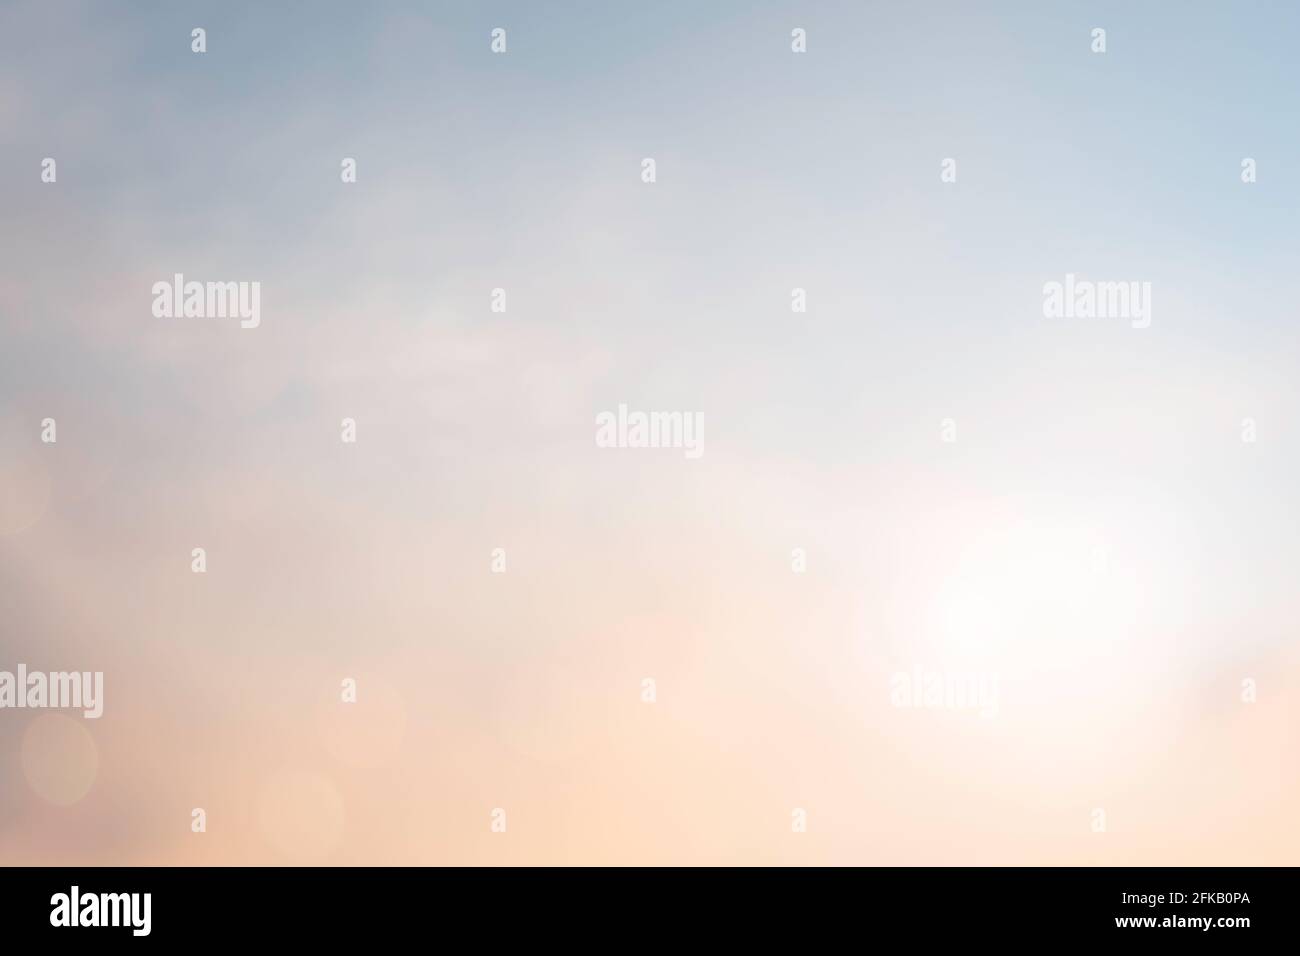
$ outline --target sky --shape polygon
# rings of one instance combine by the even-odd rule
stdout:
[[[1300,169],[1295,46],[1300,10],[1287,3],[299,3],[8,2],[0,14],[0,669],[103,671],[104,716],[0,708],[0,862],[116,864],[1273,864],[1294,862],[1300,678],[1293,571],[1300,559],[1294,260]],[[261,323],[154,315],[152,286],[179,273],[192,280],[260,283]],[[1150,320],[1044,316],[1044,285],[1066,278],[1150,283]],[[701,415],[704,450],[599,447],[596,416],[619,407]],[[902,706],[897,691],[916,675],[985,680],[985,707]]]

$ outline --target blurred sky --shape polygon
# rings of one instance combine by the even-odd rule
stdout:
[[[1295,212],[1300,205],[1296,54],[1300,9],[1289,3],[136,3],[18,2],[0,9],[0,668],[104,670],[104,718],[0,711],[0,861],[114,863],[1281,863],[1295,860],[1298,560]],[[621,404],[704,414],[704,455],[595,448],[594,416]],[[189,279],[262,283],[261,328],[242,331],[235,320],[153,318],[151,285],[180,271]],[[1042,317],[1042,286],[1065,276],[1152,283],[1152,323]],[[893,708],[889,676],[914,669],[1000,674],[998,715]],[[357,705],[337,701],[342,677],[360,681]],[[508,810],[508,833],[489,833],[491,808]],[[358,183],[340,183],[341,158],[357,158]],[[208,810],[208,833],[190,833],[191,808]],[[809,833],[789,832],[794,807],[808,809]],[[489,52],[492,28],[507,29],[508,54]],[[39,442],[43,418],[58,420],[58,444]],[[790,53],[792,28],[808,30],[808,53]],[[190,573],[193,547],[207,548],[208,573]],[[1258,183],[1241,183],[1241,158],[1258,160]],[[1258,680],[1259,703],[1240,702],[1242,679]],[[657,679],[658,703],[640,703],[643,677]],[[356,445],[339,441],[341,418],[357,420]],[[58,160],[57,184],[40,182],[42,158]],[[641,158],[656,158],[658,182],[640,182]],[[807,289],[808,313],[790,312],[793,287]],[[1107,29],[1107,53],[1090,52],[1092,28]],[[944,157],[957,159],[957,183],[939,182]],[[209,52],[191,53],[190,29],[202,26]],[[790,573],[793,548],[808,552],[808,573]],[[489,311],[495,287],[508,290],[507,313]],[[490,573],[495,547],[507,549],[508,572]]]

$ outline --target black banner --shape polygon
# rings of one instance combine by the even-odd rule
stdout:
[[[921,953],[937,942],[977,944],[1001,941],[1131,941],[1137,945],[1182,946],[1193,940],[1228,947],[1295,938],[1295,870],[1214,868],[1052,869],[265,869],[48,868],[4,870],[1,910],[7,939],[86,945],[117,943],[203,944],[275,941],[322,944],[404,942],[419,933],[447,941],[673,945],[689,940],[752,941],[757,944],[885,945],[890,939]]]

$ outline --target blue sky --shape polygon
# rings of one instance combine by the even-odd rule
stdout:
[[[77,830],[101,861],[121,862],[95,816],[139,806],[132,833],[188,860],[154,791],[188,809],[219,768],[241,813],[279,753],[323,735],[294,694],[362,663],[399,688],[414,735],[393,787],[423,794],[419,768],[444,760],[462,769],[442,809],[458,820],[460,785],[555,796],[581,777],[595,805],[703,821],[678,782],[703,776],[720,795],[749,773],[785,815],[779,768],[799,765],[811,795],[869,806],[882,765],[899,806],[938,797],[897,755],[925,751],[1006,770],[962,805],[962,817],[992,821],[988,834],[949,825],[956,860],[1090,859],[1049,816],[1111,793],[1153,802],[1192,791],[1235,820],[1291,812],[1296,781],[1252,791],[1245,756],[1279,767],[1289,734],[1220,719],[1242,673],[1292,674],[1298,560],[1295,212],[1300,205],[1295,55],[1300,13],[1292,3],[16,3],[0,6],[0,598],[15,626],[0,641],[6,661],[105,669],[109,710],[95,733],[105,776]],[[1006,673],[1003,736],[950,738],[873,712],[890,669],[945,663]],[[593,447],[594,416],[620,405],[703,413],[706,452],[699,461],[607,453]],[[660,776],[638,783],[602,736],[619,685],[658,673],[684,739],[637,724]],[[261,327],[152,317],[152,284],[175,275],[262,283]],[[1065,275],[1152,283],[1152,327],[1116,320],[1046,320],[1041,288]],[[342,853],[363,861],[389,820],[387,797],[320,758],[315,767],[353,800]],[[0,816],[0,849],[20,858],[57,824],[7,764]],[[1208,727],[1219,763],[1181,752],[1140,785],[1096,755],[1131,746],[1136,766],[1172,752],[1176,741],[1127,735],[1133,720],[1152,728]],[[895,826],[887,806],[821,857],[904,860],[923,818]],[[995,831],[1030,790],[1050,821],[1026,850]],[[1096,760],[1050,780],[1017,772],[1056,750],[1059,733]],[[592,842],[587,858],[625,861],[667,841],[650,836]],[[1147,863],[1176,842],[1157,825],[1120,846]],[[761,727],[733,749],[730,777],[699,741]],[[1116,570],[1109,589],[1076,579],[1099,547]],[[716,829],[691,833],[704,860],[735,859]],[[130,755],[161,712],[171,722],[139,768]],[[210,547],[213,570],[200,585],[187,567],[196,543]],[[512,555],[504,581],[482,574],[495,546]],[[573,847],[540,844],[520,859],[570,860]],[[809,549],[810,577],[792,584],[787,556]],[[38,443],[43,417],[59,419],[58,448]],[[223,862],[264,859],[251,836]],[[0,722],[3,761],[25,730]],[[355,449],[337,441],[343,416],[359,423]],[[453,860],[489,860],[482,847],[456,843]],[[492,28],[508,30],[508,54],[489,52]],[[808,30],[808,53],[790,53],[792,28]],[[357,159],[358,183],[339,182],[342,158]],[[1258,183],[1240,182],[1242,157],[1258,161]],[[45,156],[58,159],[57,184],[39,181]],[[194,26],[207,29],[207,54],[189,51]],[[1107,29],[1107,53],[1089,51],[1092,28]],[[656,158],[658,182],[639,181],[642,158]],[[1257,420],[1259,442],[1241,442],[1242,419]],[[807,290],[808,312],[790,312],[793,288]],[[496,287],[510,295],[506,314],[488,309]],[[957,182],[939,181],[945,157],[957,159]],[[825,741],[818,764],[797,740]]]

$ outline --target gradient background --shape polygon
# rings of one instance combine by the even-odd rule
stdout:
[[[1300,205],[1300,14],[1293,3],[382,3],[5,2],[0,28],[0,668],[104,670],[105,716],[0,710],[0,863],[103,864],[1108,864],[1295,864],[1300,693],[1296,212]],[[618,405],[704,413],[704,456],[596,448],[594,415]],[[1065,275],[1152,282],[1153,324],[1042,317],[1042,284]],[[153,318],[150,285],[172,276],[262,282],[262,323]],[[892,707],[889,675],[916,667],[1000,674],[998,715]],[[339,183],[342,157],[358,159],[358,184]],[[338,702],[343,677],[359,680],[358,704]],[[490,54],[489,32],[508,29],[509,54]],[[958,159],[958,183],[939,183],[942,158]],[[491,288],[508,289],[509,312],[489,311]],[[58,444],[40,443],[42,418],[58,419]],[[1107,28],[1109,53],[1089,52],[1094,26]],[[808,54],[789,52],[793,27],[808,30]],[[1259,183],[1239,182],[1244,156],[1258,160]],[[208,574],[190,573],[192,548],[207,548]],[[208,53],[189,52],[194,26],[208,29]],[[43,157],[57,158],[58,184],[40,183]],[[490,833],[491,808],[507,809],[508,833]],[[358,420],[357,444],[339,441],[341,418]],[[643,156],[658,160],[658,183],[639,181]],[[794,286],[808,289],[808,313],[790,313]],[[658,703],[639,702],[644,676],[657,679]],[[791,549],[808,551],[808,573],[791,574]],[[208,832],[190,832],[191,808],[207,810]],[[495,547],[507,549],[508,573],[489,573]],[[808,810],[808,833],[790,832],[794,807]],[[1258,681],[1258,704],[1241,702],[1242,679]]]

